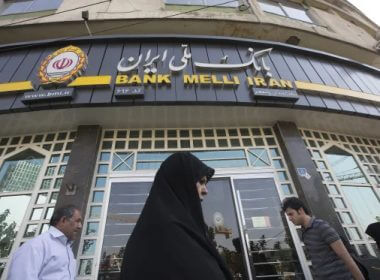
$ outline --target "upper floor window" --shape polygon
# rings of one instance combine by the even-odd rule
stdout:
[[[0,15],[7,15],[25,13],[44,11],[57,9],[60,5],[62,1],[63,0],[5,0],[3,5],[0,10]]]
[[[275,2],[276,1],[264,0],[258,0],[258,2],[262,10],[266,12],[275,14],[283,16],[302,21],[310,23],[313,23],[312,19],[309,17],[306,11],[301,5],[287,1]]]
[[[224,3],[228,1],[224,0],[165,0],[166,5],[167,4],[184,5],[203,6],[213,6],[230,7],[234,7],[232,8],[238,7],[238,1],[232,1],[228,3]]]

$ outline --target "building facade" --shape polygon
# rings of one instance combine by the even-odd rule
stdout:
[[[216,170],[215,178],[209,183],[209,194],[203,204],[206,223],[219,251],[227,262],[236,279],[313,279],[312,264],[299,237],[300,229],[292,225],[281,211],[281,199],[296,195],[305,201],[315,215],[328,221],[350,244],[370,270],[373,279],[379,276],[379,251],[374,240],[365,234],[367,225],[380,220],[380,66],[378,27],[347,1],[275,1],[263,0],[233,1],[183,0],[127,1],[0,1],[0,172],[0,278],[6,279],[9,257],[22,243],[48,229],[48,223],[55,207],[73,202],[83,211],[84,223],[81,238],[73,246],[78,262],[78,279],[117,279],[125,246],[147,198],[155,173],[163,160],[175,151],[190,151]]]

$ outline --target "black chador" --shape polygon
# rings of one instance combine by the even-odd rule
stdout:
[[[205,176],[209,179],[213,176],[214,170],[203,163],[190,153],[179,152],[172,155],[163,162],[155,177],[150,194],[125,250],[121,271],[121,280],[232,280],[232,277],[225,263],[214,246],[208,238],[202,212],[201,203],[196,187],[196,183]]]

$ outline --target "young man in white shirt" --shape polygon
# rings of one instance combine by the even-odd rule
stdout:
[[[50,227],[48,231],[30,240],[17,249],[13,255],[7,279],[10,280],[54,280],[61,279],[74,280],[76,275],[76,262],[71,247],[72,243],[77,237],[82,227],[82,219],[80,211],[73,205],[68,205],[55,210],[50,221]]]

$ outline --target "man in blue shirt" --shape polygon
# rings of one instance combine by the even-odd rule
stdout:
[[[77,237],[82,227],[82,217],[79,209],[72,205],[68,205],[60,208],[55,211],[50,221],[50,227],[48,231],[30,240],[17,249],[13,255],[7,279],[10,280],[66,280],[74,280],[76,275],[76,262],[71,247],[72,243]]]
[[[293,197],[284,200],[283,202],[282,209],[293,224],[302,226],[302,239],[312,262],[312,268],[316,279],[325,280],[351,280],[349,279],[361,280],[365,279],[360,270],[348,252],[338,234],[326,221],[312,217],[308,209],[300,199]]]

